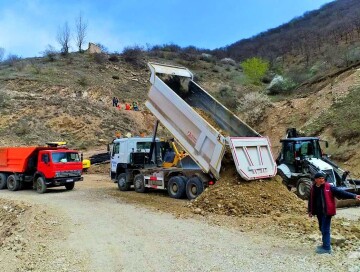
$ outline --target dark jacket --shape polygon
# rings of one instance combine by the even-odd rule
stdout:
[[[316,189],[314,184],[311,189],[310,196],[308,204],[308,212],[314,215],[325,214],[329,216],[332,216],[336,214],[336,208],[335,197],[339,199],[356,199],[356,194],[349,193],[336,187],[331,185],[331,184],[327,182]]]

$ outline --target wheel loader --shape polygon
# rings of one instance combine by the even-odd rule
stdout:
[[[351,179],[349,175],[350,172],[342,169],[332,161],[330,160],[328,155],[324,154],[321,149],[320,142],[324,142],[326,147],[328,147],[328,143],[317,137],[305,137],[299,134],[295,128],[287,129],[286,137],[280,140],[282,147],[279,155],[276,161],[278,166],[278,174],[282,177],[284,185],[290,190],[295,187],[297,196],[306,201],[310,196],[310,189],[312,185],[314,175],[318,172],[322,172],[326,175],[326,180],[333,185],[343,190],[355,193],[360,194],[360,180]]]

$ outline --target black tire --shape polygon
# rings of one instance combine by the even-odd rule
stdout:
[[[38,177],[36,180],[35,188],[36,188],[37,193],[41,194],[45,193],[47,189],[44,178],[42,177]]]
[[[183,181],[185,185],[186,188],[186,182],[187,184],[188,178],[185,176],[179,176]]]
[[[173,176],[175,177],[171,177],[167,185],[168,193],[171,198],[179,199],[184,197],[186,193],[185,190],[186,184],[184,181],[182,177],[178,176]]]
[[[310,197],[310,192],[312,184],[312,183],[311,179],[307,178],[300,178],[297,182],[296,189],[296,193],[298,197],[304,200],[308,200]]]
[[[9,175],[7,179],[7,186],[8,190],[12,191],[16,191],[20,189],[20,181],[16,179],[15,175]]]
[[[129,182],[128,184],[127,178],[127,174],[125,173],[123,173],[119,175],[117,181],[119,190],[122,191],[128,191],[130,188],[131,184]]]
[[[146,190],[147,188],[145,187],[144,176],[141,174],[139,174],[134,177],[134,187],[135,191],[139,193],[143,193],[147,191]]]
[[[0,190],[8,188],[7,187],[7,175],[3,173],[0,173]]]
[[[66,183],[65,186],[66,190],[72,190],[74,188],[75,184],[75,182],[70,182],[72,183]]]
[[[203,191],[204,190],[204,186],[201,180],[197,177],[193,177],[189,179],[186,184],[186,194],[189,200],[194,199],[200,195]]]

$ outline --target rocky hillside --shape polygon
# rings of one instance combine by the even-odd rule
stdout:
[[[43,144],[47,141],[56,141],[63,140],[76,147],[86,149],[109,142],[114,136],[116,131],[120,131],[124,135],[129,132],[136,136],[141,133],[150,134],[153,128],[154,118],[146,109],[144,105],[150,84],[149,79],[150,73],[145,64],[150,58],[142,59],[140,64],[134,65],[123,60],[120,55],[97,54],[93,55],[73,53],[65,57],[58,54],[54,59],[42,58],[24,59],[0,64],[0,145],[18,145]],[[206,87],[210,87],[210,91],[217,92],[221,86],[227,87],[223,82],[228,78],[227,85],[236,80],[241,73],[238,67],[223,67],[200,60],[196,65],[198,79],[203,82]],[[138,102],[141,111],[124,111],[124,103]],[[116,95],[121,105],[121,110],[112,106],[112,99]],[[233,100],[226,93],[226,87],[220,95],[226,96],[224,102]],[[152,58],[157,62],[177,63],[175,61]],[[213,75],[211,81],[205,81],[209,74]]]

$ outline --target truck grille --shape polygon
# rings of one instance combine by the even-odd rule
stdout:
[[[79,170],[71,170],[69,171],[57,171],[55,177],[72,177],[81,176],[81,171]]]

